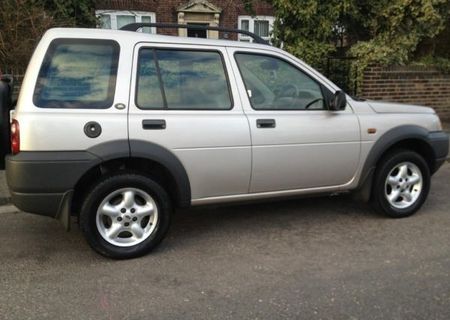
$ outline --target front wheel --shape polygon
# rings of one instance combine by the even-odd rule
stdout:
[[[406,150],[396,150],[386,155],[380,162],[375,174],[374,187],[372,193],[372,200],[375,208],[387,215],[394,218],[400,218],[409,216],[413,214],[422,206],[426,199],[430,188],[430,170],[425,160],[418,154],[414,152]]]
[[[92,248],[96,251],[105,256],[118,259],[132,258],[144,255],[154,248],[164,238],[169,226],[171,209],[170,200],[166,192],[158,183],[147,177],[133,173],[121,173],[103,179],[95,185],[84,202],[80,216],[80,225],[85,237]]]

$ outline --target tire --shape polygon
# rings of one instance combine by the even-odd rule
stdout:
[[[147,254],[160,243],[167,233],[170,223],[172,208],[169,196],[161,186],[150,178],[137,173],[129,172],[124,172],[106,177],[99,181],[88,194],[83,204],[80,215],[80,227],[89,245],[97,252],[106,257],[117,259],[125,259],[138,257]]]
[[[380,212],[392,218],[402,218],[410,216],[420,209],[427,197],[430,189],[430,171],[428,165],[421,155],[412,151],[400,149],[396,149],[384,156],[377,167],[372,192],[372,202],[375,208]]]

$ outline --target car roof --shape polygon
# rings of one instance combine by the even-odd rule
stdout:
[[[222,46],[248,48],[267,50],[267,49],[276,51],[280,49],[265,44],[261,44],[231,40],[219,39],[211,39],[177,36],[153,34],[131,31],[90,28],[52,28],[47,31],[46,35],[52,38],[68,37],[73,38],[83,38],[114,39],[119,42],[123,39],[124,40],[131,41],[136,43],[141,42],[149,42],[175,44],[189,44],[215,46]]]

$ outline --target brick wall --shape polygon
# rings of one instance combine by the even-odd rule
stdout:
[[[96,0],[96,9],[103,10],[130,10],[155,12],[157,22],[166,23],[177,23],[177,8],[188,3],[190,0],[104,0]],[[222,9],[219,24],[221,27],[232,28],[238,28],[238,15],[250,15],[244,8],[243,1],[239,0],[207,0],[211,3]],[[263,1],[254,1],[253,8],[256,15],[264,15],[273,16],[274,12],[271,5]],[[177,29],[163,29],[156,32],[159,34],[177,35]],[[234,34],[229,37],[236,40],[236,35]]]
[[[450,120],[450,73],[446,73],[434,68],[426,67],[388,67],[370,66],[365,70],[362,85],[360,91],[360,95],[365,98],[375,100],[381,100],[428,106],[434,108],[441,117]]]

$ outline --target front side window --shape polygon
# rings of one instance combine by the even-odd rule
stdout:
[[[114,99],[119,53],[119,46],[116,42],[108,40],[57,39],[52,42],[47,52],[40,70],[33,98],[34,104],[39,107],[48,108],[107,108],[111,106]]]
[[[273,56],[244,53],[236,53],[235,57],[245,85],[252,107],[256,110],[319,110],[324,109],[324,101],[322,91],[320,85],[300,70],[289,63],[283,60]]]
[[[139,51],[136,105],[142,109],[159,109],[163,108],[181,110],[229,110],[232,106],[230,92],[222,58],[219,52],[209,51],[173,50],[144,48]]]

